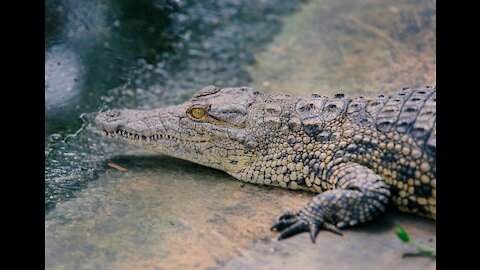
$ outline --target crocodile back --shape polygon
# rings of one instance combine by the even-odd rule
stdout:
[[[420,148],[435,160],[436,158],[436,87],[428,87],[420,89],[404,88],[396,92],[389,97],[382,95],[368,101],[361,97],[351,100],[347,113],[354,122],[362,126],[374,128],[384,133],[391,132],[397,132],[401,134],[409,134]]]

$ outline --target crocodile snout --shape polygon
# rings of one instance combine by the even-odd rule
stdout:
[[[119,119],[120,121],[121,115],[121,110],[117,109],[112,109],[98,114],[95,119],[95,123],[99,128],[104,129],[110,129],[115,127]]]
[[[105,112],[104,112],[106,116],[111,117],[116,117],[120,116],[121,112],[120,110],[116,109],[112,109],[110,110],[109,110]]]

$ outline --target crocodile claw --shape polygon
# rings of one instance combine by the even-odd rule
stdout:
[[[295,235],[303,232],[307,232],[309,229],[309,228],[308,224],[302,221],[297,221],[296,223],[280,232],[280,235],[278,239],[279,240],[285,239]]]
[[[319,233],[322,229],[328,231],[332,232],[339,235],[342,235],[341,231],[333,224],[327,222],[317,217],[312,217],[309,215],[305,215],[301,210],[297,213],[287,212],[279,218],[279,219],[271,228],[272,231],[278,231],[280,234],[278,240],[282,240],[293,236],[303,232],[310,232],[310,237],[313,243],[315,243],[316,238]]]
[[[284,219],[280,220],[274,224],[271,228],[272,231],[281,231],[284,229],[297,222],[299,220],[296,218],[291,218],[289,219]]]

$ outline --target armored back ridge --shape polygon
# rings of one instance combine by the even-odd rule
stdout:
[[[371,220],[385,211],[387,205],[391,203],[401,210],[434,219],[436,214],[436,87],[420,89],[404,88],[387,97],[382,95],[372,99],[360,97],[353,99],[341,94],[330,97],[315,94],[309,97],[293,97],[281,94],[267,95],[247,87],[218,89],[212,85],[202,89],[186,103],[166,108],[146,111],[126,110],[111,110],[98,115],[96,121],[107,136],[121,141],[225,171],[239,180],[254,183],[311,191],[318,194],[300,211],[285,213],[271,229],[281,232],[280,239],[305,231],[310,231],[313,242],[320,228],[338,233],[340,228]]]

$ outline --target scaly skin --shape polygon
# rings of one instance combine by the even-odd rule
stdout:
[[[415,89],[405,88],[388,97],[382,96],[369,100],[362,98],[350,99],[340,93],[331,98],[315,94],[310,97],[291,97],[287,95],[266,95],[248,87],[220,89],[212,86],[204,88],[186,103],[161,109],[147,110],[111,110],[97,115],[96,122],[108,137],[154,151],[225,171],[237,179],[252,183],[270,185],[297,190],[307,190],[318,194],[302,209],[282,215],[271,229],[280,232],[280,240],[308,230],[313,242],[321,229],[341,234],[339,229],[374,219],[386,210],[387,205],[392,204],[402,211],[413,213],[436,220],[436,88]]]

